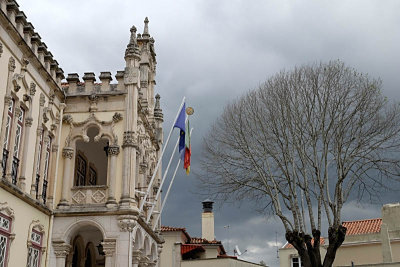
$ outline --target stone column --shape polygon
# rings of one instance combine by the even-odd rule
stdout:
[[[29,143],[29,136],[33,120],[33,118],[29,116],[25,120],[24,138],[23,145],[23,152],[21,162],[21,166],[19,179],[18,184],[20,189],[24,192],[25,192],[26,188],[26,173],[27,159],[29,147],[28,141]],[[31,106],[29,114],[30,113],[31,113],[32,108]]]
[[[72,183],[71,182],[71,169],[73,165],[72,162],[73,157],[74,153],[74,149],[71,147],[64,147],[62,153],[64,160],[64,170],[63,174],[62,191],[61,199],[59,205],[58,203],[59,208],[65,207],[69,207],[70,193]]]
[[[101,243],[103,246],[103,250],[105,254],[105,267],[114,267],[115,265],[114,255],[115,255],[116,240],[111,239],[107,239]]]
[[[109,166],[108,175],[108,199],[106,205],[107,207],[112,208],[110,207],[115,207],[117,204],[115,197],[116,177],[117,161],[117,157],[120,151],[120,150],[119,146],[115,145],[111,145],[108,149],[108,154],[110,162]]]
[[[137,267],[139,266],[139,262],[141,257],[141,253],[142,254],[140,250],[135,250],[134,249],[132,258],[133,262],[133,267]]]
[[[121,206],[131,206],[131,202],[135,207],[137,203],[134,198],[136,165],[137,164],[131,164],[136,162],[137,137],[134,132],[130,131],[124,132],[123,143],[123,153],[124,159],[123,164],[122,187]]]
[[[72,246],[65,243],[53,243],[53,246],[54,252],[56,256],[56,267],[65,267],[66,259],[66,258],[70,252]]]
[[[43,111],[45,102],[45,98],[44,94],[40,93],[39,108],[39,113],[38,124],[36,132],[35,152],[34,157],[33,171],[32,173],[31,192],[30,190],[31,197],[35,198],[36,196],[36,189],[35,185],[36,181],[36,176],[39,171],[38,169],[39,163],[38,165],[39,158],[40,140],[43,133],[42,120],[43,122]]]

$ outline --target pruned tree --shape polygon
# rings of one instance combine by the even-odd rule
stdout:
[[[232,198],[237,200],[250,199],[263,203],[264,208],[271,208],[273,212],[282,222],[286,232],[286,239],[298,252],[304,266],[332,266],[337,250],[345,240],[346,228],[341,225],[341,213],[344,203],[352,197],[379,196],[379,190],[385,188],[387,179],[397,180],[400,173],[400,113],[399,104],[389,102],[381,93],[381,81],[358,72],[339,61],[298,67],[291,71],[282,71],[269,79],[257,89],[249,92],[226,107],[205,138],[202,166],[205,173],[200,177],[211,192],[225,199]],[[329,244],[325,258],[321,260],[320,249],[320,240],[322,224],[327,222]]]

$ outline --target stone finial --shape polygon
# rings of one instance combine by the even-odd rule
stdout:
[[[74,93],[77,91],[77,88],[79,80],[79,75],[76,73],[69,73],[66,79],[69,85],[68,92],[69,94]]]
[[[101,81],[101,86],[100,91],[110,91],[110,83],[112,79],[112,77],[111,72],[101,72],[99,78]]]
[[[150,37],[148,26],[149,21],[147,16],[144,21],[144,30],[142,36],[143,38],[148,37]]]
[[[136,34],[137,30],[135,26],[132,26],[130,30],[131,34],[130,40],[125,52],[125,58],[135,58],[140,59],[140,54],[137,42]]]
[[[155,119],[161,121],[162,123],[163,119],[163,115],[162,110],[160,106],[160,98],[161,98],[159,94],[158,94],[155,96],[156,100],[154,110],[154,117]]]

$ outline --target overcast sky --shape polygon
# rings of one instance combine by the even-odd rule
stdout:
[[[21,7],[66,74],[76,72],[82,77],[84,72],[110,71],[114,74],[124,68],[124,52],[129,39],[129,28],[134,24],[142,33],[144,17],[149,16],[150,34],[154,37],[158,63],[156,92],[160,93],[165,118],[164,131],[168,132],[182,97],[186,96],[188,105],[194,107],[195,113],[190,120],[194,129],[192,140],[192,170],[196,171],[198,159],[201,153],[201,139],[229,101],[256,87],[273,74],[283,69],[291,69],[296,65],[339,59],[361,71],[383,80],[384,94],[396,100],[400,100],[400,15],[400,1],[319,1],[215,0],[163,0],[157,1],[99,0],[93,1],[18,0]],[[275,238],[277,232],[279,246],[284,242],[283,228],[280,223],[255,212],[251,203],[217,205],[215,212],[215,230],[216,238],[223,241],[226,248],[231,252],[236,244],[242,251],[249,250],[241,258],[257,262],[263,260],[272,267],[280,265],[276,257]],[[197,195],[196,177],[192,175],[187,177],[180,171],[175,183],[162,218],[165,225],[186,227],[191,236],[201,236],[201,196]],[[380,217],[380,203],[360,204],[350,201],[343,210],[345,220]],[[382,199],[383,203],[400,201],[392,194]]]

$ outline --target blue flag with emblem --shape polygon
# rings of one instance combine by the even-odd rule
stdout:
[[[186,112],[185,114],[186,107],[185,103],[184,103],[182,108],[176,121],[174,125],[174,127],[179,128],[180,130],[179,150],[180,156],[181,154],[181,159],[184,160],[185,144],[185,134],[186,126],[185,128]]]

